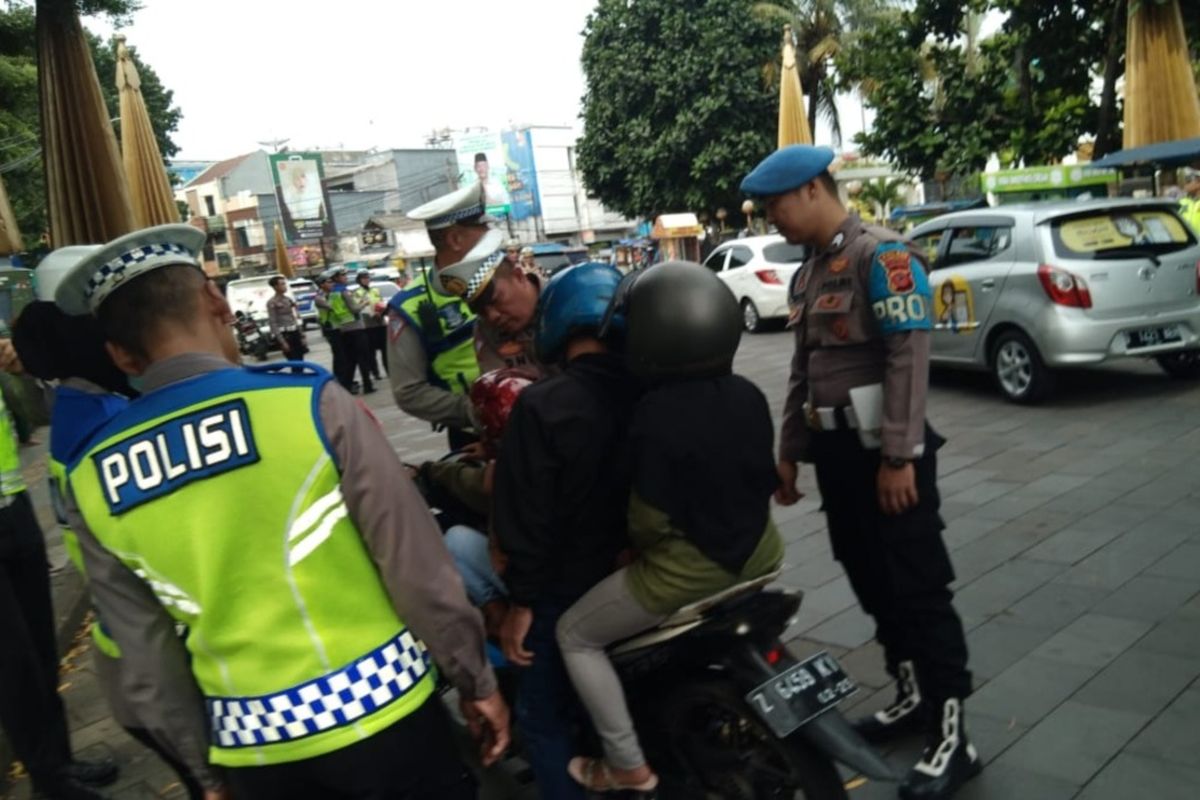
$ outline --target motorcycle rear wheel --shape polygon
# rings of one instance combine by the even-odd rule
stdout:
[[[660,724],[675,758],[703,787],[705,800],[845,800],[847,794],[836,769],[830,760],[796,734],[781,741],[758,719],[744,701],[741,692],[727,682],[708,681],[681,686],[665,701]]]

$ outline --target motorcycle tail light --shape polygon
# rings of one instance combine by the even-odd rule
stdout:
[[[1089,288],[1083,278],[1060,268],[1043,264],[1038,267],[1038,277],[1044,290],[1052,302],[1059,305],[1084,309],[1092,308],[1092,301]]]
[[[754,273],[761,283],[772,285],[782,285],[782,282],[779,278],[775,270],[771,269],[767,269],[763,270],[758,270]]]
[[[783,655],[781,647],[773,647],[765,653],[765,659],[769,665],[776,666],[782,659]]]

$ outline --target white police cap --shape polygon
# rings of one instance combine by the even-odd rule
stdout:
[[[55,301],[62,311],[73,316],[95,312],[110,294],[131,279],[161,267],[179,265],[187,265],[203,271],[200,255],[206,236],[199,228],[183,224],[169,224],[139,230],[118,238],[97,248],[64,274],[55,292]]]
[[[78,245],[59,248],[46,255],[37,266],[33,275],[37,300],[47,302],[55,302],[56,290],[67,274],[85,258],[100,249],[101,245]]]
[[[505,252],[502,248],[504,235],[500,230],[492,230],[487,232],[474,248],[465,255],[461,261],[439,270],[437,274],[445,293],[459,296],[469,303],[475,300],[488,285],[497,268],[504,260]]]
[[[487,224],[496,220],[487,214],[483,184],[473,183],[430,201],[408,212],[408,219],[423,221],[428,230],[444,229],[458,223],[475,224]]]

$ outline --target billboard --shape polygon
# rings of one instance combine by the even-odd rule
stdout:
[[[324,171],[320,153],[301,153],[289,152],[270,155],[270,161],[277,199],[285,231],[290,242],[303,242],[336,236],[329,198],[323,185]]]
[[[492,214],[507,216],[517,222],[540,214],[536,176],[529,131],[518,131],[469,133],[458,136],[454,143],[458,161],[460,187],[482,182],[485,188],[487,211]]]

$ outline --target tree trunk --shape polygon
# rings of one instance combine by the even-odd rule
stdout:
[[[1104,68],[1103,85],[1098,115],[1096,139],[1093,151],[1093,160],[1097,160],[1121,147],[1117,126],[1116,101],[1116,83],[1121,73],[1121,62],[1125,37],[1125,20],[1126,0],[1113,0],[1112,12],[1109,18],[1109,26]]]

